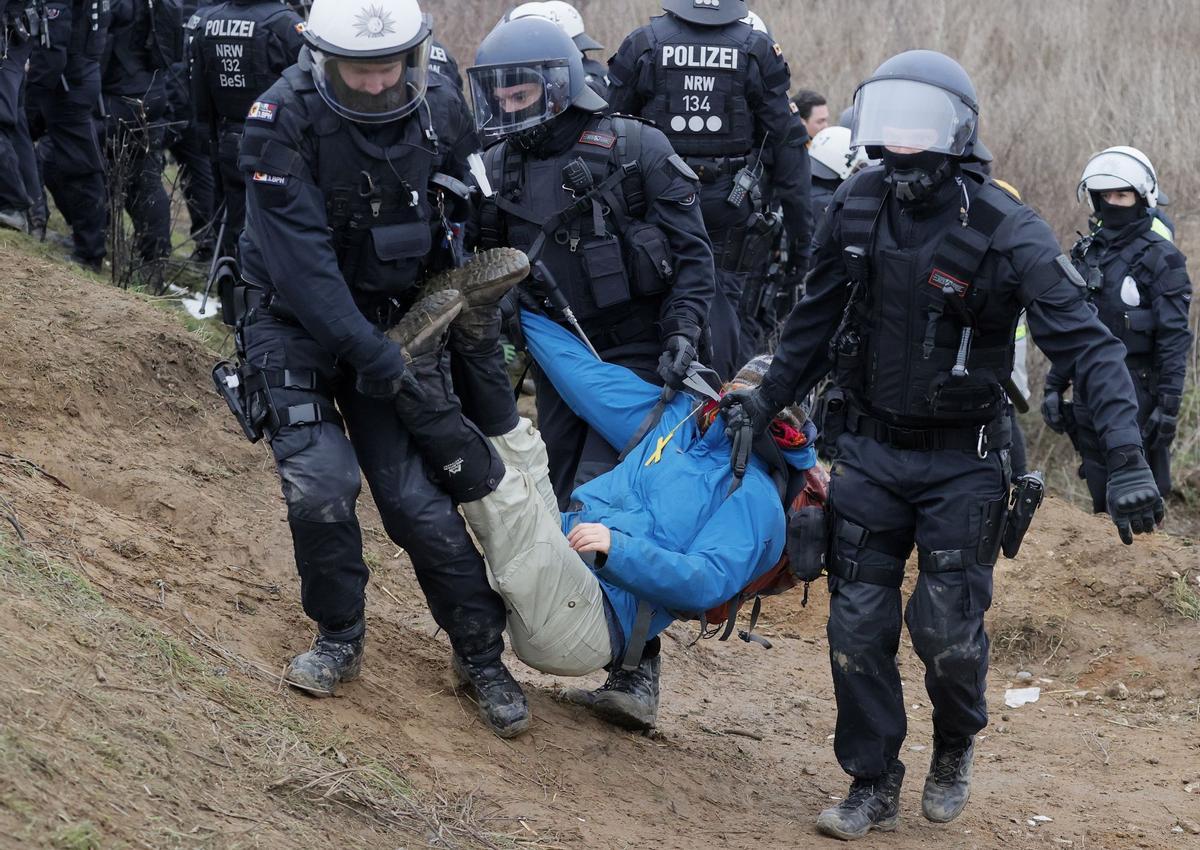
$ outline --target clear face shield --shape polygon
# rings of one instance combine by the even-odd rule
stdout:
[[[898,153],[936,152],[954,156],[962,156],[974,135],[978,119],[976,112],[956,95],[926,83],[902,79],[881,79],[866,83],[856,93],[854,107],[854,130],[851,147],[874,146],[889,148]]]
[[[566,60],[548,60],[543,63],[483,66],[468,69],[476,127],[485,143],[543,124],[565,111],[571,105],[570,90],[570,70]]]
[[[382,57],[351,59],[330,55],[318,50],[312,50],[312,76],[319,93],[333,110],[349,120],[361,123],[386,123],[403,117],[415,110],[425,97],[428,81],[428,65],[431,40],[427,38],[404,52]]]

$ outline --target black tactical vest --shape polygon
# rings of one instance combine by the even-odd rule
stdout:
[[[427,136],[429,109],[419,108],[396,125],[384,125],[391,143],[382,146],[372,141],[359,126],[334,114],[315,90],[310,75],[293,65],[283,73],[302,101],[316,139],[317,161],[308,163],[325,199],[327,218],[340,269],[351,291],[369,298],[392,298],[412,291],[423,272],[423,262],[433,249],[433,213],[426,191],[439,157]]]
[[[748,65],[756,34],[750,25],[739,22],[723,27],[689,26],[670,14],[652,19],[648,26],[652,52],[654,96],[641,110],[642,117],[652,121],[667,136],[676,152],[684,156],[747,156],[753,150],[753,118],[747,98]]]
[[[498,196],[486,202],[481,212],[481,239],[485,247],[503,244],[529,252],[544,234],[540,259],[544,261],[580,321],[617,344],[655,338],[654,322],[674,272],[668,238],[659,228],[644,221],[645,205],[639,162],[642,124],[631,117],[597,115],[582,131],[577,141],[564,152],[545,161],[520,154],[503,141],[484,153],[490,181]],[[565,188],[564,168],[576,159],[582,160],[597,191],[592,198]],[[612,347],[593,339],[598,348]],[[613,326],[625,322],[624,329]]]
[[[1161,238],[1152,233],[1147,222],[1147,229],[1116,251],[1109,250],[1089,237],[1082,238],[1072,250],[1072,258],[1075,266],[1088,285],[1088,296],[1096,308],[1100,319],[1109,328],[1110,332],[1124,343],[1128,357],[1144,359],[1155,351],[1156,319],[1150,304],[1154,270],[1147,263],[1154,253],[1154,246]],[[1135,306],[1126,303],[1122,296],[1126,278],[1130,278],[1139,303]]]
[[[216,112],[223,120],[240,123],[244,121],[253,102],[278,80],[278,73],[271,68],[267,45],[270,37],[266,25],[271,19],[288,13],[288,9],[275,1],[244,5],[224,2],[202,11],[193,31],[202,57],[204,80]]]
[[[979,184],[966,174],[962,176],[970,198],[967,226],[954,222],[941,237],[915,249],[901,249],[888,229],[886,206],[890,188],[884,181],[884,170],[880,168],[862,173],[841,212],[842,247],[864,248],[867,268],[860,299],[852,309],[862,346],[851,369],[838,362],[838,379],[874,411],[895,418],[981,424],[995,419],[1004,409],[1003,382],[1011,375],[1020,305],[1011,291],[1002,291],[993,277],[995,263],[984,263],[994,234],[1018,203],[990,183]],[[974,325],[965,376],[952,374],[963,338],[964,316],[949,300],[957,297]],[[852,280],[857,271],[848,266]]]

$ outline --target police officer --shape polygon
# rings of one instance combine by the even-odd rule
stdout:
[[[40,34],[41,20],[36,8],[30,2],[6,0],[0,4],[0,132],[0,226],[25,231],[28,227],[28,211],[37,203],[41,193],[40,181],[36,179],[36,161],[24,106],[26,66]]]
[[[1125,344],[1125,362],[1136,390],[1138,421],[1159,492],[1165,499],[1171,491],[1170,446],[1175,437],[1192,337],[1188,322],[1191,288],[1184,255],[1173,245],[1165,225],[1153,213],[1158,201],[1158,179],[1151,161],[1137,148],[1117,145],[1094,155],[1086,165],[1076,194],[1081,202],[1086,198],[1093,211],[1090,234],[1079,239],[1071,251],[1072,262],[1088,284],[1088,297],[1095,306],[1103,323]],[[1070,364],[1054,365],[1046,379],[1043,415],[1048,425],[1059,433],[1069,430],[1082,457],[1082,470],[1097,513],[1106,510],[1106,473],[1104,456],[1096,435],[1095,414],[1077,384],[1073,405],[1061,400],[1074,376]]]
[[[251,408],[267,412],[265,427],[283,484],[305,611],[320,630],[311,650],[292,659],[286,675],[290,684],[323,696],[360,671],[365,627],[364,590],[368,577],[356,512],[361,466],[390,537],[408,553],[435,620],[449,636],[459,666],[474,689],[481,716],[499,736],[515,736],[529,723],[528,707],[520,688],[500,660],[505,613],[501,600],[488,586],[482,561],[445,487],[461,492],[488,486],[487,480],[456,485],[456,465],[425,466],[401,419],[407,411],[397,400],[412,383],[401,348],[384,335],[416,300],[420,280],[437,257],[439,218],[429,192],[439,173],[460,182],[466,179],[466,158],[479,146],[465,102],[452,86],[427,70],[432,23],[413,0],[381,0],[347,4],[342,0],[315,0],[299,61],[250,105],[238,163],[246,181],[246,226],[239,246],[248,308],[239,335]],[[492,434],[511,430],[518,419],[501,361],[495,360],[501,390],[490,406],[479,404],[475,424]]]
[[[444,44],[434,38],[431,44],[429,70],[441,75],[454,85],[460,92],[464,91],[463,82],[457,61]]]
[[[508,20],[529,16],[544,17],[556,23],[574,42],[583,55],[583,67],[587,84],[602,98],[607,98],[609,81],[606,65],[588,55],[590,51],[603,50],[603,45],[587,34],[582,16],[574,6],[564,0],[545,0],[545,2],[527,2],[515,7],[504,19]]]
[[[271,87],[286,68],[295,63],[303,43],[304,24],[298,15],[276,0],[227,0],[201,10],[189,20],[192,99],[196,121],[208,126],[225,206],[224,235],[218,249],[221,256],[233,256],[244,221],[245,187],[237,161],[239,148],[247,115],[259,94]]]
[[[854,173],[866,164],[866,152],[860,147],[850,148],[851,131],[848,127],[830,126],[819,131],[809,146],[808,150],[811,161],[812,184],[811,197],[813,220],[819,223],[823,218],[838,187]]]
[[[50,0],[45,6],[50,46],[37,46],[29,62],[27,108],[33,137],[46,136],[39,146],[39,157],[45,185],[72,231],[74,261],[93,271],[100,271],[106,252],[107,196],[104,179],[104,166],[93,117],[101,96],[100,60],[104,52],[109,20],[109,0]]]
[[[979,118],[975,89],[959,63],[939,53],[918,49],[888,59],[856,91],[853,142],[884,161],[843,183],[818,231],[805,299],[791,312],[771,367],[759,390],[733,392],[723,401],[728,416],[762,430],[774,412],[806,393],[833,366],[842,415],[826,414],[824,428],[836,445],[830,500],[833,513],[828,634],[837,708],[834,752],[853,781],[847,798],[818,816],[818,830],[845,840],[895,826],[903,766],[898,757],[906,734],[905,706],[895,657],[900,639],[900,584],[915,541],[920,573],[905,616],[914,648],[926,665],[925,683],[934,711],[934,748],[923,795],[923,814],[937,823],[955,819],[969,796],[974,737],[987,723],[984,689],[988,647],[983,618],[992,598],[992,570],[1001,545],[1012,556],[1022,527],[1008,517],[1008,418],[1002,385],[1012,367],[1014,332],[1022,306],[1034,337],[1054,362],[1074,363],[1077,385],[1086,389],[1107,456],[1109,509],[1125,543],[1162,519],[1162,501],[1143,457],[1132,392],[1120,344],[1108,333],[1085,301],[1082,282],[1037,214],[962,164],[972,158]]]
[[[789,261],[802,267],[807,261],[811,232],[809,200],[809,166],[804,146],[808,136],[787,97],[790,73],[779,46],[742,19],[749,13],[744,0],[663,0],[666,13],[628,35],[609,63],[610,103],[614,111],[651,119],[700,177],[703,217],[713,244],[719,287],[711,312],[713,367],[726,379],[740,363],[738,306],[749,273],[764,266],[777,227],[763,205],[763,180],[783,209],[783,224],[790,238]],[[771,173],[764,176],[759,150],[770,151]]]
[[[102,87],[105,109],[106,152],[108,157],[110,190],[123,196],[123,204],[133,223],[141,282],[153,291],[161,291],[164,285],[164,263],[171,250],[170,233],[170,201],[163,186],[164,150],[167,109],[167,78],[179,57],[182,33],[178,3],[173,0],[162,0],[152,5],[140,0],[110,0],[111,23],[102,64]],[[154,20],[157,15],[173,16],[173,25]]]
[[[549,314],[561,320],[564,300],[602,359],[629,367],[647,379],[679,387],[694,357],[713,294],[712,256],[701,216],[696,178],[659,131],[635,119],[602,115],[607,104],[586,84],[579,50],[565,32],[545,18],[528,16],[500,23],[478,48],[475,66],[467,71],[483,142],[499,141],[485,152],[487,182],[495,193],[482,204],[479,225],[481,246],[508,245],[526,251],[534,262],[542,261],[550,274],[534,281],[538,295],[555,295]],[[619,451],[572,412],[548,380],[537,381],[538,424],[548,450],[551,484],[564,509],[574,488],[613,467]],[[637,670],[615,670],[602,690],[610,697],[620,691],[618,721],[637,729],[653,725],[658,701],[657,642],[651,642]]]

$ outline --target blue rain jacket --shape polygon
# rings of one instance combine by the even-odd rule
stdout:
[[[753,457],[740,487],[731,494],[731,445],[720,420],[702,434],[693,412],[702,400],[681,392],[667,406],[660,420],[620,465],[573,491],[573,501],[583,507],[562,515],[563,533],[582,522],[599,523],[611,529],[612,543],[608,558],[598,558],[594,568],[626,639],[632,630],[639,599],[654,607],[649,636],[653,637],[681,616],[694,615],[726,601],[779,560],[785,543],[785,509],[764,461]],[[628,443],[660,397],[661,388],[646,382],[627,368],[598,361],[573,334],[544,316],[522,311],[521,322],[531,354],[571,409],[619,450]],[[797,469],[811,468],[816,462],[813,425],[805,423],[809,447],[783,452],[788,464]],[[624,652],[614,646],[614,658]]]

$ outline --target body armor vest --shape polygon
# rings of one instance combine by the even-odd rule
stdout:
[[[585,126],[574,146],[546,160],[522,155],[502,141],[484,154],[490,180],[498,195],[486,201],[481,214],[481,240],[486,245],[508,245],[528,252],[541,240],[540,258],[545,262],[577,317],[591,333],[595,327],[600,341],[592,340],[601,349],[609,335],[618,344],[657,337],[653,325],[673,274],[672,253],[665,234],[659,228],[644,221],[645,203],[638,160],[641,154],[641,122],[625,116],[597,116]],[[587,169],[593,192],[569,191],[563,169],[579,159]]]
[[[953,222],[941,237],[913,249],[901,248],[888,229],[886,208],[889,191],[882,168],[864,173],[857,181],[841,212],[843,249],[861,249],[865,268],[854,269],[848,260],[848,272],[860,292],[849,308],[859,342],[855,351],[842,334],[835,353],[837,383],[851,390],[874,411],[892,419],[979,424],[993,420],[1005,409],[1003,383],[1011,374],[1020,306],[1012,293],[1001,291],[993,276],[994,264],[984,264],[992,239],[1014,202],[991,184],[979,184],[963,174],[970,201],[966,226]],[[961,362],[965,328],[971,328],[968,356]]]
[[[676,152],[682,155],[707,157],[748,155],[753,150],[753,120],[747,97],[748,65],[755,34],[749,25],[739,23],[719,28],[686,25],[672,15],[653,18],[648,26],[652,53],[654,95],[641,111],[641,116],[653,122],[667,136]]]
[[[278,70],[272,69],[267,47],[269,36],[267,25],[272,18],[289,13],[287,8],[277,3],[266,2],[248,5],[241,5],[225,2],[204,11],[195,31],[203,63],[204,80],[215,110],[220,118],[231,122],[242,123],[256,98],[273,85],[279,76]]]
[[[1072,261],[1088,285],[1088,296],[1096,308],[1100,319],[1116,337],[1124,343],[1128,358],[1145,359],[1155,351],[1156,319],[1151,304],[1150,285],[1153,281],[1153,269],[1145,263],[1159,238],[1152,233],[1147,225],[1147,230],[1116,250],[1098,243],[1091,237],[1083,237],[1072,250]],[[1124,281],[1129,278],[1140,302],[1136,306],[1126,303],[1121,291],[1131,294]]]
[[[418,109],[400,123],[379,128],[392,134],[387,145],[377,144],[356,125],[339,117],[326,106],[306,73],[294,65],[284,73],[304,105],[316,140],[317,154],[312,175],[325,197],[327,219],[342,275],[354,294],[377,300],[411,293],[423,272],[423,262],[433,248],[432,210],[427,194],[430,176],[436,171],[438,156],[426,135],[426,118],[430,110]]]

